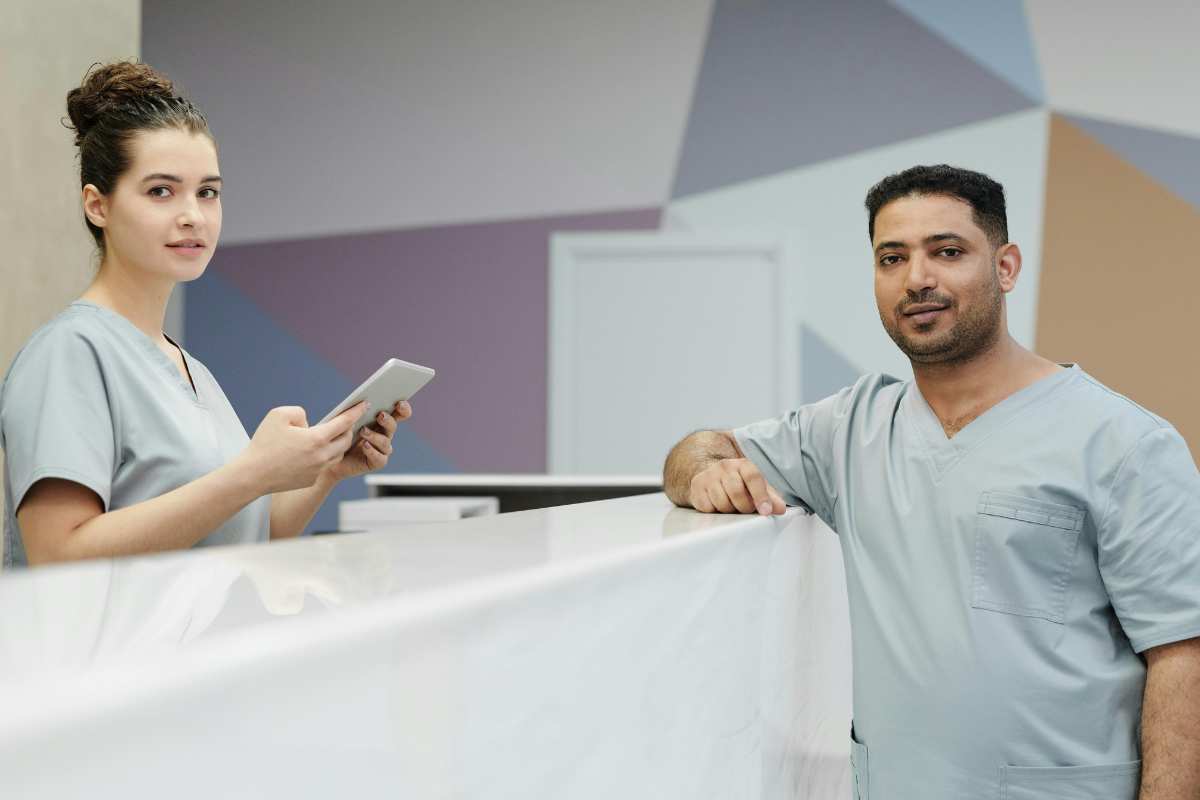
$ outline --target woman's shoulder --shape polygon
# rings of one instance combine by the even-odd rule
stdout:
[[[82,303],[73,303],[53,318],[34,331],[15,355],[7,372],[3,385],[7,386],[14,375],[51,359],[84,355],[94,358],[97,348],[103,348],[108,341],[104,323],[95,306]]]
[[[94,342],[98,339],[105,338],[106,326],[100,307],[77,300],[68,306],[34,332],[22,348],[22,352],[35,348],[76,343]]]

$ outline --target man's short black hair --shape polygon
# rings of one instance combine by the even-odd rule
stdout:
[[[993,246],[998,247],[1008,242],[1005,196],[1002,185],[982,173],[942,164],[930,166],[915,166],[887,177],[876,184],[867,194],[865,204],[869,214],[868,231],[873,242],[875,218],[881,208],[892,201],[912,195],[921,196],[943,195],[961,200],[971,206],[975,223],[984,231]]]

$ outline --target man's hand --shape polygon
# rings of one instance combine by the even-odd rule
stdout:
[[[786,505],[782,499],[768,484],[756,466],[746,458],[727,458],[715,462],[695,475],[690,483],[688,501],[694,509],[707,513],[757,513],[764,516],[784,513]]]

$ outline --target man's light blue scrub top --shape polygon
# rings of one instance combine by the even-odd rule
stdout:
[[[1147,648],[1200,635],[1200,477],[1184,441],[1170,425],[1072,366],[1011,395],[949,439],[914,383],[874,374],[822,402],[733,431],[740,448],[790,504],[806,505],[841,536],[852,624],[854,705],[852,759],[857,797],[874,800],[928,800],[1073,798],[1134,800],[1139,782],[1139,723],[1146,668],[1139,654]]]
[[[27,564],[16,511],[31,485],[44,478],[65,479],[86,486],[99,496],[107,512],[160,496],[219,468],[244,450],[250,438],[214,377],[203,364],[181,349],[196,390],[155,343],[122,315],[88,301],[77,301],[33,335],[15,359],[0,391],[0,444],[5,456],[4,565]],[[269,496],[254,501],[198,544],[213,545],[263,541],[269,538]]]

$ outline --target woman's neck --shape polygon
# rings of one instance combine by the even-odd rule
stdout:
[[[159,277],[149,275],[126,264],[113,254],[109,253],[105,257],[93,282],[83,294],[81,298],[108,308],[122,315],[155,342],[163,341],[163,326],[167,304],[175,282]]]

